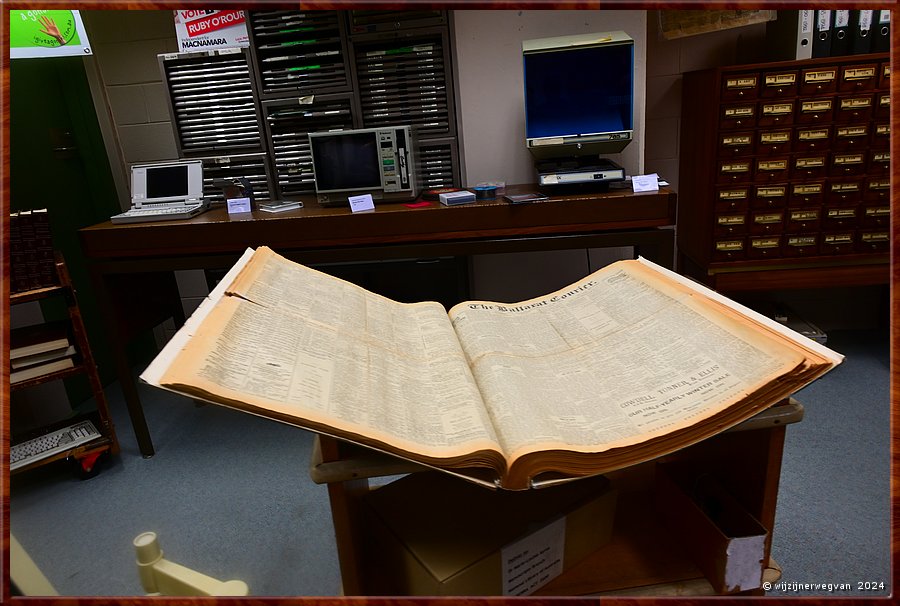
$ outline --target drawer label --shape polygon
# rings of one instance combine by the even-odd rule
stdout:
[[[855,109],[871,107],[872,103],[872,99],[869,97],[853,97],[855,98],[841,99],[841,109]]]
[[[770,213],[768,214],[759,214],[754,216],[754,223],[759,224],[769,224],[778,223],[782,222],[783,218],[783,213]]]
[[[757,76],[741,76],[743,77],[728,78],[726,81],[726,89],[743,89],[755,87],[757,83]]]
[[[786,186],[774,186],[772,187],[761,187],[757,189],[757,197],[780,197],[786,195]]]
[[[716,251],[734,251],[743,249],[744,245],[742,240],[733,240],[731,241],[720,241],[716,242]]]
[[[794,195],[813,195],[822,193],[822,183],[802,183],[794,186]]]
[[[888,206],[886,207],[870,207],[865,209],[865,216],[868,218],[876,218],[885,217],[890,215],[890,207]]]
[[[875,77],[876,71],[875,67],[863,67],[859,68],[849,68],[844,71],[844,81],[854,81],[863,80]]]
[[[886,151],[884,152],[876,152],[873,156],[873,161],[881,163],[890,163],[890,152]]]
[[[766,86],[775,86],[795,84],[797,76],[797,73],[784,73],[782,74],[778,74],[766,75],[765,80]]]
[[[890,136],[890,124],[881,124],[876,126],[876,136]]]
[[[806,113],[826,111],[832,110],[833,104],[831,99],[827,99],[823,100],[817,100],[803,101],[801,104],[801,112]]]
[[[827,217],[830,219],[838,219],[851,218],[856,216],[856,209],[854,208],[847,209],[841,208],[833,208],[827,210]]]
[[[760,142],[765,144],[790,142],[790,131],[778,131],[774,132],[761,133]]]
[[[889,107],[890,105],[890,95],[888,94],[884,94],[886,95],[881,95],[879,101],[879,105],[882,107]]]
[[[859,125],[857,126],[843,127],[837,129],[837,137],[841,138],[845,138],[863,136],[867,135],[867,125]]]
[[[796,247],[809,246],[815,245],[817,237],[814,235],[804,235],[802,236],[789,236],[787,241],[787,245]]]
[[[754,115],[754,106],[747,106],[745,107],[726,108],[724,113],[726,117],[748,117]]]
[[[792,211],[790,215],[790,221],[813,221],[819,219],[819,210],[800,210],[798,211]]]
[[[719,192],[719,200],[727,200],[744,199],[748,197],[748,189],[736,189],[734,190],[723,190]]]
[[[742,163],[738,163],[722,164],[722,172],[727,173],[746,172],[750,170],[750,164],[746,162]]]
[[[736,146],[749,145],[751,142],[751,135],[736,135],[734,136],[727,136],[722,139],[722,144],[726,146]]]
[[[802,141],[806,141],[826,139],[829,137],[829,128],[822,128],[820,129],[810,129],[798,131],[798,139]]]
[[[831,191],[838,193],[849,193],[856,192],[860,191],[860,184],[856,182],[850,182],[846,183],[831,183]]]
[[[845,154],[841,155],[834,155],[834,165],[845,165],[862,164],[864,161],[864,156],[861,154]]]
[[[815,157],[797,158],[795,164],[796,168],[810,168],[821,167],[825,166],[825,157],[823,156],[821,157]]]
[[[888,190],[890,187],[890,182],[889,178],[884,180],[873,180],[868,183],[869,190]]]
[[[751,248],[777,248],[780,244],[780,238],[751,238]]]
[[[745,224],[746,219],[744,215],[723,215],[717,217],[717,224],[725,226],[734,225],[741,225]]]
[[[824,242],[828,244],[849,244],[853,242],[853,234],[824,234]]]
[[[758,166],[759,170],[769,171],[784,170],[788,168],[788,160],[769,160],[767,161],[759,161]]]
[[[805,83],[812,83],[829,82],[835,80],[836,76],[836,70],[830,69],[831,70],[805,71],[804,78]]]
[[[864,242],[874,243],[881,242],[885,242],[889,241],[889,234],[886,232],[862,232],[861,235],[861,240]]]
[[[783,115],[792,113],[793,109],[792,103],[780,103],[778,104],[767,104],[763,105],[762,113],[765,115]]]
[[[891,70],[890,65],[891,64],[885,64],[883,70],[883,74],[882,74],[884,78],[890,77]]]

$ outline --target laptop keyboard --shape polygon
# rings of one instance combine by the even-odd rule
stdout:
[[[206,208],[202,205],[190,207],[182,206],[180,207],[176,206],[153,208],[149,207],[137,208],[133,208],[123,213],[111,217],[111,223],[124,223],[147,222],[154,221],[187,219],[197,215]]]

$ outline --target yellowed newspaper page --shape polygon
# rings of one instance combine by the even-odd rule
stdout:
[[[401,304],[286,259],[261,247],[226,291],[227,295],[209,313],[160,378],[162,387],[186,385],[239,407],[317,429],[333,428],[426,456],[445,457],[498,446],[478,390],[443,307],[436,303]]]
[[[449,314],[476,377],[504,449],[514,458],[529,451],[556,449],[591,452],[626,446],[683,428],[715,414],[803,362],[803,355],[747,328],[731,317],[710,315],[710,309],[686,291],[657,283],[646,269],[629,260],[609,266],[558,292],[520,303],[468,302],[454,307]]]

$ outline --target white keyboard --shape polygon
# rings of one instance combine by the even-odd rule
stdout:
[[[10,467],[11,471],[93,440],[101,436],[90,420],[86,420],[76,424],[10,447]]]
[[[155,208],[146,207],[138,208],[133,208],[123,213],[110,217],[111,222],[115,224],[122,223],[129,223],[188,219],[200,213],[207,208],[203,205],[195,206],[175,206]]]

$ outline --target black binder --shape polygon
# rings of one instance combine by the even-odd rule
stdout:
[[[850,10],[835,10],[833,13],[833,20],[831,50],[831,56],[838,56],[850,54]]]
[[[889,52],[890,48],[890,20],[891,10],[880,10],[876,12],[876,17],[873,21],[872,44],[871,52]]]
[[[815,17],[812,54],[812,58],[827,57],[831,55],[832,24],[833,20],[833,11],[829,10],[815,10]]]
[[[866,54],[871,52],[873,10],[853,10],[851,13],[850,25],[852,32],[850,36],[850,54]]]

